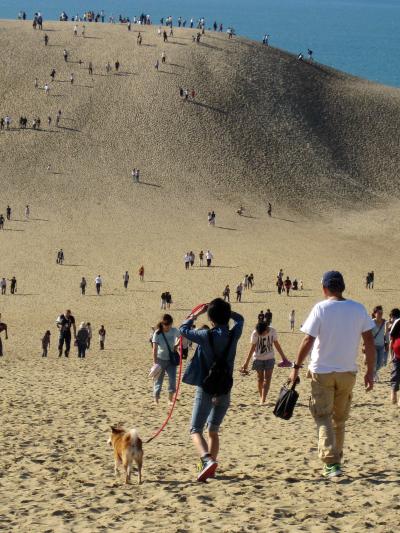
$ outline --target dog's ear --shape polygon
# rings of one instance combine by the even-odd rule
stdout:
[[[112,433],[119,433],[124,432],[123,428],[119,425],[113,425],[115,426],[111,426]]]

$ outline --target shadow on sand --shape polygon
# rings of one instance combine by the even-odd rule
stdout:
[[[187,100],[187,103],[189,103],[196,106],[201,107],[226,115],[228,115],[228,112],[222,109],[200,102],[193,100]]]

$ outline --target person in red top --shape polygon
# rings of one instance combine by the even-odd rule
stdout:
[[[390,318],[393,323],[390,332],[390,349],[393,354],[392,363],[391,381],[392,395],[391,397],[393,405],[398,403],[398,398],[397,394],[400,389],[400,310],[396,308],[390,312]],[[400,406],[400,401],[398,405]]]
[[[144,281],[144,266],[141,266],[139,270],[139,277],[140,281]]]

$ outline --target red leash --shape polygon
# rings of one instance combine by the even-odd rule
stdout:
[[[154,439],[161,433],[168,423],[172,416],[173,411],[176,404],[177,399],[180,388],[182,374],[183,360],[183,350],[182,337],[180,337],[179,345],[180,353],[180,359],[178,379],[176,390],[172,406],[171,406],[166,419],[162,425],[146,442],[146,444],[150,442]],[[200,304],[194,308],[191,312],[192,315],[207,304]]]
[[[180,358],[179,369],[178,380],[176,390],[174,397],[173,403],[169,410],[168,415],[166,419],[160,428],[155,432],[153,436],[149,438],[146,442],[146,444],[150,442],[154,439],[161,433],[168,423],[172,416],[173,411],[176,404],[177,399],[180,388],[182,372],[183,360],[183,354],[182,337],[180,337],[179,345],[180,353]]]

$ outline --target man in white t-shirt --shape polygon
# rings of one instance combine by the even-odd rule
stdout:
[[[100,295],[100,291],[103,283],[102,279],[100,275],[98,275],[95,279],[96,291],[98,295]]]
[[[319,457],[325,464],[323,475],[330,478],[340,475],[345,431],[345,423],[348,418],[351,407],[352,391],[356,381],[357,361],[361,336],[364,343],[367,369],[364,379],[366,391],[372,391],[375,360],[376,353],[372,331],[374,324],[363,305],[355,301],[343,299],[342,294],[346,287],[341,272],[330,271],[323,274],[322,285],[326,300],[315,305],[301,329],[305,334],[297,355],[290,378],[293,383],[296,379],[303,362],[311,351],[308,375],[311,379],[311,387],[310,410],[317,424],[319,439]]]

